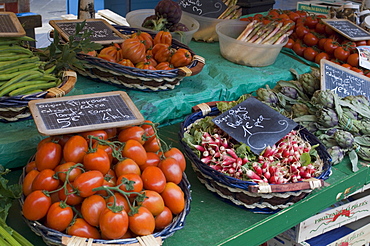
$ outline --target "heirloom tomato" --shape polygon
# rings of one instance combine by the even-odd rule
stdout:
[[[25,198],[24,203],[22,207],[22,212],[24,217],[29,220],[38,220],[42,218],[47,214],[48,210],[51,205],[51,200],[50,196],[43,191],[41,190],[36,190],[32,192]]]
[[[146,55],[146,49],[144,43],[140,40],[136,38],[131,38],[124,40],[121,46],[122,48],[122,58],[131,60],[134,64],[144,61],[145,61]]]
[[[68,235],[81,237],[85,238],[89,238],[98,239],[101,237],[100,233],[96,227],[92,226],[88,223],[82,218],[76,218],[68,228],[67,226],[66,232]]]
[[[170,70],[174,69],[174,66],[168,62],[161,62],[157,64],[155,68],[157,69],[155,70]]]
[[[63,202],[54,202],[50,207],[47,213],[46,220],[46,225],[52,229],[59,231],[64,231],[69,225],[72,222],[74,214],[72,208],[65,203]]]
[[[98,226],[99,224],[99,217],[102,211],[104,211],[107,206],[105,200],[102,196],[98,195],[91,195],[93,196],[86,197],[83,201],[81,205],[81,212],[82,216],[90,225],[94,226]]]
[[[75,135],[70,138],[69,139],[64,146],[63,151],[63,156],[65,161],[68,162],[82,163],[84,155],[85,155],[88,150],[88,144],[84,137],[83,137],[79,135]]]
[[[173,214],[178,214],[182,212],[184,210],[185,206],[185,200],[184,193],[178,185],[172,182],[167,182],[164,190],[161,194],[166,206],[170,209]]]
[[[143,188],[145,189],[149,189],[157,192],[160,193],[164,190],[166,183],[166,179],[165,175],[161,169],[159,167],[155,166],[147,166],[143,171],[141,176],[143,183]]]
[[[145,46],[146,49],[149,49],[153,47],[153,39],[151,35],[149,33],[142,31],[139,30],[139,31],[132,34],[132,38],[136,38],[142,41]]]
[[[129,216],[129,229],[135,234],[141,236],[149,235],[153,233],[155,228],[155,221],[154,217],[150,211],[145,207],[142,206],[138,208],[138,212],[134,214]]]
[[[172,44],[172,34],[170,32],[166,31],[159,31],[155,36],[153,40],[154,45],[160,43],[162,43],[170,45]]]
[[[127,232],[128,226],[129,221],[128,216],[125,210],[112,212],[114,211],[110,210],[112,209],[106,208],[105,209],[100,215],[99,220],[99,227],[101,231],[103,237],[107,238],[108,239],[116,239],[120,238]]]
[[[54,169],[60,162],[62,158],[62,149],[61,145],[58,144],[53,142],[48,142],[43,144],[42,144],[37,151],[35,157],[35,163],[38,170],[41,171],[45,169]]]
[[[169,62],[171,58],[172,53],[172,49],[170,45],[162,43],[157,43],[159,44],[154,45],[153,50],[152,48],[153,58],[158,62]]]
[[[104,177],[102,173],[101,172],[96,170],[91,170],[93,171],[88,171],[83,173],[76,177],[76,178],[73,183],[73,187],[77,190],[77,194],[82,197],[87,197],[92,195],[96,193],[97,192],[92,189],[102,186],[104,181]]]
[[[158,230],[162,230],[172,222],[173,216],[172,212],[171,211],[168,207],[165,206],[162,212],[156,216],[155,217],[155,229]]]
[[[108,155],[103,149],[97,148],[98,149],[94,149],[90,150],[93,152],[88,152],[83,158],[83,164],[85,169],[88,170],[95,170],[99,171],[104,175],[108,173],[111,164],[110,159]]]
[[[118,60],[118,64],[125,66],[131,67],[135,67],[135,66],[132,62],[131,60],[127,59],[123,59],[119,61]]]
[[[174,67],[179,67],[186,66],[190,64],[192,60],[192,56],[189,50],[183,48],[179,48],[171,57],[170,62]]]

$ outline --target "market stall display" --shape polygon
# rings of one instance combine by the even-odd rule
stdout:
[[[22,207],[22,214],[29,227],[49,245],[57,245],[66,244],[76,237],[85,244],[89,242],[105,244],[129,244],[153,240],[158,243],[171,236],[178,230],[183,228],[185,219],[190,209],[190,184],[184,172],[186,167],[184,156],[179,149],[167,146],[159,137],[155,126],[152,122],[146,121],[142,124],[115,129],[97,130],[68,135],[51,136],[39,142],[37,151],[24,168],[19,181],[22,186],[23,194],[19,201]],[[84,232],[80,228],[87,228]]]

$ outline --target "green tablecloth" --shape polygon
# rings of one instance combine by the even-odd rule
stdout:
[[[120,90],[126,91],[145,118],[164,125],[172,124],[182,121],[185,117],[191,113],[191,108],[199,103],[212,101],[225,100],[234,100],[243,94],[252,92],[267,85],[273,87],[278,80],[290,80],[294,78],[293,74],[289,71],[292,67],[300,74],[305,73],[310,71],[310,66],[291,56],[281,52],[277,58],[275,63],[266,67],[248,67],[235,64],[226,60],[221,56],[218,43],[209,43],[191,42],[189,46],[196,54],[205,58],[206,64],[201,72],[194,76],[184,78],[179,85],[174,90],[155,92],[147,92],[131,90],[100,82],[96,82],[81,76],[78,77],[75,87],[68,95],[77,95]],[[0,139],[0,164],[9,168],[22,166],[26,164],[28,159],[35,153],[37,143],[45,136],[39,134],[32,119],[11,123],[0,123],[2,135]]]

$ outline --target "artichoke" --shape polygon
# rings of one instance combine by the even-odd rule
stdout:
[[[334,110],[329,108],[321,108],[320,110],[319,108],[316,114],[317,120],[319,124],[325,127],[330,128],[338,125],[339,121],[338,116]]]
[[[297,99],[298,97],[298,93],[296,89],[292,87],[286,86],[285,86],[280,89],[280,91],[281,93],[286,96],[293,99]]]
[[[335,165],[339,163],[344,159],[345,155],[345,151],[338,146],[331,146],[333,147],[329,147],[327,150],[332,159],[331,161],[333,165]]]
[[[279,100],[275,92],[270,89],[262,88],[258,88],[256,92],[257,96],[257,99],[268,104],[276,106],[278,104]]]
[[[301,84],[305,93],[310,96],[312,96],[313,95],[315,91],[320,89],[320,79],[315,76],[311,73],[304,73],[299,77],[299,81]]]
[[[342,109],[343,113],[344,114],[350,118],[350,119],[357,120],[361,119],[361,117],[358,113],[358,112],[355,111],[350,109],[350,108],[343,107]]]
[[[357,146],[356,148],[358,156],[362,159],[368,161],[370,161],[370,148],[366,147],[361,147]]]
[[[337,146],[338,145],[334,137],[326,134],[322,134],[318,136],[318,138],[325,147],[328,148],[335,146]]]
[[[332,129],[328,129],[326,132],[327,135],[332,136],[336,133],[334,132],[336,132],[340,129],[336,128],[330,128]]]
[[[303,103],[298,103],[294,104],[291,108],[292,112],[294,117],[298,117],[306,115],[310,114],[309,113],[309,109],[307,105]]]
[[[341,148],[346,149],[350,149],[353,147],[354,143],[354,137],[350,132],[342,130],[339,130],[335,132],[333,136],[335,140]]]
[[[334,108],[335,102],[335,97],[334,92],[333,92],[330,90],[316,90],[312,96],[311,101],[315,106],[319,108],[322,107],[330,108]]]
[[[356,101],[360,104],[367,106],[370,106],[370,103],[368,98],[362,95],[358,95],[354,96],[350,95],[352,96],[347,96],[342,99],[347,102],[352,103],[352,101]]]
[[[176,2],[172,0],[162,0],[160,1],[159,1],[155,8],[155,14],[158,18],[159,19],[161,18],[166,19],[168,26],[171,26],[177,24],[180,20],[182,15],[182,11],[180,5]]]

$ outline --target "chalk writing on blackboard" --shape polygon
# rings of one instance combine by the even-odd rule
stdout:
[[[328,25],[336,31],[341,34],[353,41],[364,40],[370,39],[370,33],[354,23],[346,19],[322,19],[323,22]]]
[[[252,97],[251,97],[227,111],[213,119],[213,122],[237,141],[242,142],[249,146],[254,153],[259,154],[268,146],[272,146],[274,144],[296,127],[298,125],[294,121],[282,115],[257,99]]]
[[[226,10],[227,6],[220,0],[180,0],[178,3],[183,11],[196,15],[207,17],[216,18],[218,17]]]
[[[29,105],[33,116],[39,129],[44,129],[40,132],[54,133],[57,129],[64,133],[79,132],[94,129],[103,129],[108,128],[111,126],[121,126],[129,124],[140,123],[143,119],[140,113],[125,93],[124,97],[121,91],[120,93],[100,93],[78,96],[68,96],[58,100],[56,99],[50,100],[46,99],[40,100],[30,101]]]
[[[326,60],[322,60],[320,66],[321,64],[321,90],[331,90],[341,97],[345,97],[351,95],[355,96],[358,95],[362,95],[370,99],[370,78],[336,64]]]
[[[0,12],[0,36],[3,37],[17,37],[26,35],[26,33],[24,29],[19,21],[17,16],[12,12]]]

